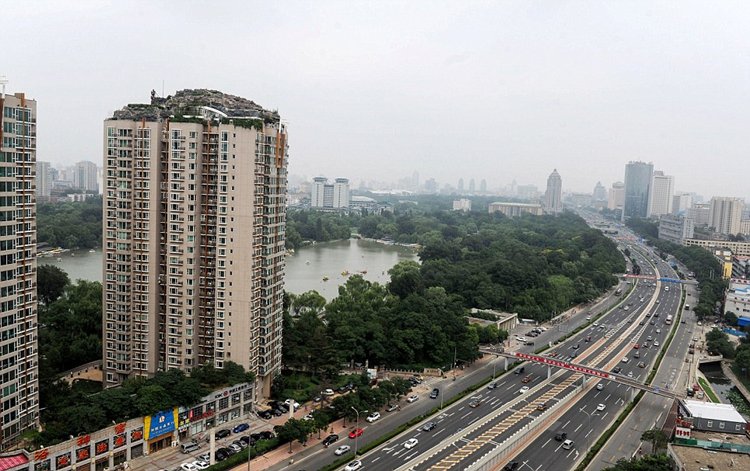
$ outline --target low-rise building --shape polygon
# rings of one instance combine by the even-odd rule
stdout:
[[[726,249],[731,251],[733,255],[744,256],[750,256],[750,242],[737,242],[721,240],[684,239],[684,245],[689,246],[697,246],[702,247],[713,252],[716,249]]]
[[[725,296],[724,313],[731,312],[738,316],[750,317],[750,280],[740,279],[735,279],[731,279]]]
[[[745,434],[747,426],[747,422],[732,404],[721,404],[711,403],[695,400],[685,399],[679,401],[678,413],[683,421],[689,423],[693,430],[710,431],[731,434]]]
[[[479,313],[493,315],[493,320],[482,319],[484,318],[469,317],[469,323],[479,324],[485,326],[493,324],[499,329],[509,332],[518,324],[518,313],[506,313],[492,310],[472,308],[470,312],[474,315]]]
[[[463,199],[455,200],[454,199],[452,207],[454,211],[462,211],[466,212],[471,211],[471,207],[472,203],[470,199],[461,198]]]
[[[502,202],[489,203],[489,213],[493,213],[498,212],[503,214],[508,217],[516,217],[524,214],[539,215],[543,215],[544,211],[542,205],[538,204],[526,203]]]

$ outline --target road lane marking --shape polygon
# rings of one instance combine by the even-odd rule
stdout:
[[[541,444],[541,448],[544,448],[551,440],[552,439],[548,439],[542,446]]]

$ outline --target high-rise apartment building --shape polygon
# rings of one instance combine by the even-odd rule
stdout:
[[[713,227],[716,232],[723,234],[731,234],[733,235],[741,233],[741,222],[744,205],[743,200],[739,198],[723,197],[713,197],[710,201],[709,218],[708,227]]]
[[[625,172],[625,192],[624,211],[623,218],[636,217],[647,217],[650,192],[653,170],[653,164],[636,161],[631,161],[626,165]]]
[[[615,211],[616,210],[623,211],[624,207],[625,195],[625,187],[624,183],[620,182],[614,182],[611,187],[609,191],[608,198],[608,209]]]
[[[702,203],[693,203],[693,205],[689,208],[687,212],[687,216],[694,220],[695,226],[708,226],[710,221],[710,204]]]
[[[39,414],[37,317],[36,202],[36,178],[35,173],[37,104],[22,93],[5,95],[4,83],[0,83],[0,107],[2,111],[0,132],[0,240],[0,450],[8,449],[18,442],[23,432],[38,428]]]
[[[52,175],[50,169],[50,162],[38,161],[36,163],[36,194],[37,198],[47,198],[51,195],[52,181]]]
[[[597,182],[594,188],[592,195],[592,200],[594,204],[598,204],[600,205],[607,202],[607,192],[605,188],[601,183],[602,182]]]
[[[544,207],[546,212],[554,214],[560,213],[562,210],[562,179],[556,169],[554,169],[547,179],[547,188],[545,194]]]
[[[651,189],[649,196],[648,216],[660,216],[666,214],[670,214],[672,210],[674,187],[674,180],[673,176],[666,175],[661,171],[655,171],[652,178]]]
[[[674,214],[685,214],[689,209],[692,205],[693,199],[693,193],[685,193],[679,192],[673,197],[672,212]]]
[[[150,105],[127,105],[104,122],[104,151],[105,173],[103,245],[104,255],[103,366],[105,385],[110,388],[133,376],[149,376],[158,371],[176,368],[189,372],[196,366],[211,363],[220,368],[230,360],[257,374],[259,394],[268,395],[272,378],[280,371],[281,357],[287,170],[287,131],[277,112],[267,111],[250,100],[211,90],[183,90],[165,99],[152,96]]]
[[[89,193],[99,193],[98,180],[98,171],[97,166],[94,162],[86,161],[82,161],[77,163],[76,163],[73,176],[73,182],[75,187]]]
[[[484,193],[483,194],[487,192],[487,183],[486,179],[482,179],[480,182],[480,193]]]
[[[344,178],[339,178],[335,179],[334,183],[329,183],[325,177],[314,177],[311,189],[311,201],[310,205],[312,208],[325,209],[349,209],[351,197],[351,193],[348,179]]]

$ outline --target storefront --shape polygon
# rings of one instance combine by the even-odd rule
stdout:
[[[172,446],[173,442],[179,441],[175,435],[176,429],[176,425],[178,422],[178,408],[159,412],[153,415],[144,418],[144,425],[146,432],[145,440],[150,454]]]

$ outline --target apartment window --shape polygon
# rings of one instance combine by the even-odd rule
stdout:
[[[711,421],[707,421],[707,425],[706,423],[707,428],[711,428],[713,426],[713,422]]]

